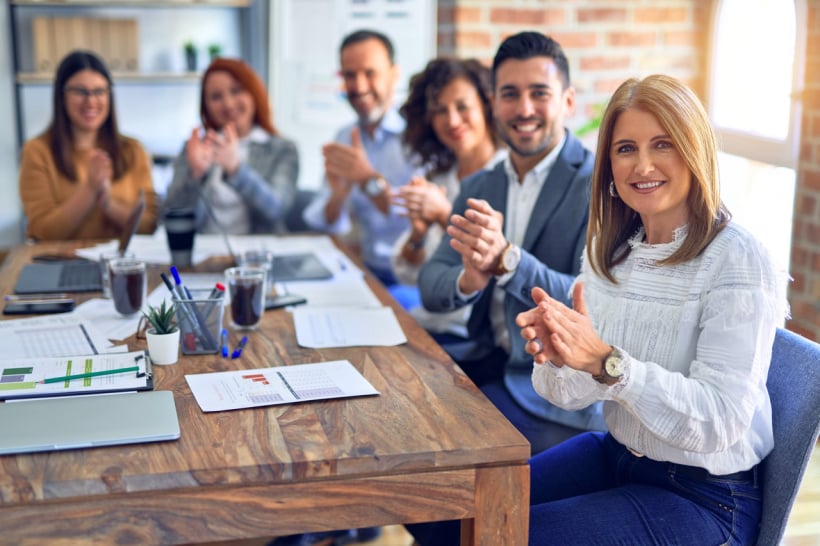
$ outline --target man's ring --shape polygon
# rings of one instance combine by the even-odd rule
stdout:
[[[530,342],[533,343],[537,344],[538,348],[537,353],[543,352],[544,347],[540,339],[536,337],[536,338],[531,339]]]

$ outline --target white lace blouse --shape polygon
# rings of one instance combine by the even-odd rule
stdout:
[[[644,244],[642,228],[629,242],[631,251],[627,259],[612,270],[619,284],[614,284],[592,272],[585,258],[578,281],[584,282],[584,295],[595,330],[605,342],[618,347],[626,354],[625,374],[620,383],[609,388],[596,382],[589,373],[550,364],[535,365],[532,379],[535,390],[549,401],[565,409],[578,409],[604,399],[604,416],[612,436],[633,451],[658,460],[701,467],[718,476],[751,468],[770,452],[773,445],[770,402],[765,385],[775,331],[786,315],[785,273],[778,273],[765,249],[749,232],[731,222],[696,259],[673,266],[658,266],[656,262],[672,254],[686,237],[686,227],[678,229],[673,243],[654,245]]]

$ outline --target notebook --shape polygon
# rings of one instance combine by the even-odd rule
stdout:
[[[179,424],[172,391],[151,391],[147,392],[52,398],[0,403],[0,455],[5,454],[40,452],[172,440],[180,438]]]
[[[73,258],[58,260],[49,259],[46,263],[36,263],[26,264],[19,275],[14,288],[14,294],[81,292],[102,291],[102,280],[99,262]],[[142,193],[123,227],[119,240],[118,249],[121,254],[125,252],[138,226],[145,207],[144,195]]]

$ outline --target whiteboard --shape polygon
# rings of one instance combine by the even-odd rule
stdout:
[[[354,121],[355,115],[345,98],[342,79],[339,75],[339,44],[349,32],[365,28],[379,31],[387,35],[393,43],[400,76],[396,91],[395,101],[398,106],[405,100],[410,77],[421,70],[436,53],[436,0],[279,0],[273,4],[270,16],[269,92],[274,111],[274,123],[284,137],[296,141],[300,160],[299,188],[315,189],[321,186],[323,171],[321,146],[332,140],[339,128]]]

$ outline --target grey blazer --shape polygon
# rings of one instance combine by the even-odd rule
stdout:
[[[297,149],[293,142],[280,137],[271,137],[267,142],[250,142],[247,160],[227,182],[238,192],[251,210],[251,231],[255,234],[286,233],[284,218],[295,198],[299,166]],[[207,211],[202,201],[200,190],[201,181],[193,178],[186,158],[185,145],[183,149],[174,162],[174,173],[172,182],[169,187],[165,203],[165,208],[186,207],[195,207],[196,217],[198,231],[207,220]]]
[[[524,351],[524,343],[515,324],[516,315],[533,307],[530,290],[535,286],[542,287],[553,297],[571,305],[570,286],[580,271],[581,257],[585,245],[593,155],[568,131],[566,141],[539,194],[525,234],[520,265],[510,280],[503,288],[506,325],[510,333],[511,352],[505,366],[504,381],[512,396],[524,409],[542,418],[582,429],[606,429],[597,405],[580,412],[568,412],[551,405],[535,392],[531,383],[532,357]],[[462,269],[461,256],[449,246],[451,237],[445,235],[437,249],[422,268],[418,279],[423,306],[431,311],[450,311],[467,304],[456,295],[456,281]],[[506,212],[508,180],[503,161],[490,171],[481,173],[461,183],[461,191],[453,205],[453,214],[464,214],[467,198],[485,199],[496,211]],[[490,304],[496,284],[494,278],[475,301],[468,325],[468,335],[478,345],[469,359],[479,359],[489,354],[495,346],[490,320]]]

